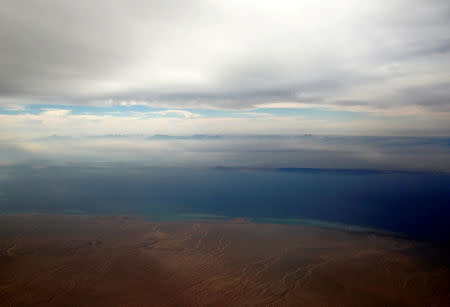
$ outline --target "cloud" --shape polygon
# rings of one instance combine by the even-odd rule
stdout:
[[[5,106],[5,110],[10,111],[25,111],[25,106],[23,105],[10,104]]]
[[[37,1],[5,0],[0,8],[0,103],[7,104],[27,103],[94,104],[100,101],[113,104],[142,103],[154,106],[161,105],[171,109],[207,107],[214,108],[248,109],[256,105],[282,103],[311,104],[346,109],[357,106],[368,112],[396,113],[403,109],[415,110],[416,114],[423,112],[449,112],[450,58],[450,3],[446,1],[399,0],[366,2],[353,0],[338,1],[257,1],[243,0],[214,2],[196,0],[187,2],[173,1]]]
[[[419,118],[413,115],[388,117],[384,116],[364,116],[360,114],[310,109],[297,109],[282,109],[274,108],[269,107],[247,111],[237,111],[229,112],[217,111],[213,114],[209,111],[200,110],[196,112],[174,109],[157,110],[146,107],[138,111],[128,111],[108,112],[109,108],[102,108],[99,112],[97,107],[83,107],[83,112],[61,106],[52,108],[42,108],[38,111],[28,112],[28,111],[0,114],[0,131],[20,140],[27,140],[47,137],[51,135],[68,136],[119,135],[127,134],[140,135],[152,135],[156,134],[171,135],[213,134],[242,135],[252,134],[263,135],[327,134],[332,135],[373,135],[390,136],[394,135],[413,136],[442,136],[448,135],[449,129],[447,117],[437,117]]]
[[[175,137],[161,136],[151,138],[141,135],[121,135],[120,137],[107,135],[94,137],[65,137],[55,136],[31,140],[0,142],[0,165],[24,163],[41,166],[51,164],[91,164],[97,166],[101,163],[135,163],[139,165],[198,167],[226,166],[233,167],[255,167],[272,168],[289,167],[400,170],[429,171],[450,171],[450,143],[448,138],[369,137],[333,136],[262,136],[248,135],[244,136],[228,135],[216,136],[212,135]]]
[[[34,163],[42,159],[41,153],[35,151],[35,145],[31,144],[20,144],[13,140],[4,139],[0,138],[0,166],[7,165],[25,163]]]
[[[163,110],[165,111],[160,111],[146,112],[146,114],[151,114],[167,116],[168,115],[180,115],[184,117],[185,118],[191,118],[198,117],[201,115],[193,113],[189,111],[183,110]]]
[[[227,116],[220,111],[221,117],[199,115],[183,110],[168,110],[120,114],[104,114],[80,113],[74,109],[43,108],[40,112],[26,113],[0,114],[0,164],[34,163],[39,165],[65,163],[133,162],[150,165],[209,166],[221,165],[242,167],[303,167],[336,168],[370,168],[449,171],[450,144],[448,137],[392,137],[392,132],[414,136],[426,132],[433,136],[443,124],[433,119],[421,123],[415,118],[398,118],[388,120],[384,117],[361,118],[347,115],[339,117],[332,114],[333,120],[327,120],[327,114],[317,117],[294,113],[289,115],[290,109],[273,109],[269,108],[248,112],[233,111]],[[297,136],[318,132],[331,134],[335,136]],[[384,135],[384,137],[370,137],[370,135]],[[448,131],[443,131],[441,135],[448,135]],[[346,133],[361,136],[345,136]],[[96,106],[83,109],[96,109]],[[416,130],[410,129],[414,125]]]

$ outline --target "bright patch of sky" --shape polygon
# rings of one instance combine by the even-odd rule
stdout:
[[[228,117],[242,118],[268,116],[307,116],[313,118],[365,118],[371,115],[364,112],[354,112],[338,110],[331,110],[323,108],[258,108],[246,110],[225,110],[203,109],[176,109],[158,108],[142,105],[136,105],[124,106],[120,105],[108,106],[68,105],[59,105],[31,104],[19,109],[14,109],[7,107],[0,107],[0,114],[9,114],[13,115],[24,114],[34,114],[36,115],[48,110],[66,110],[75,115],[104,115],[123,116],[144,115],[150,117],[190,117],[189,114],[196,116],[221,118]]]

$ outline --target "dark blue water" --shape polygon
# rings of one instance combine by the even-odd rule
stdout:
[[[3,167],[0,182],[0,212],[72,213],[97,214],[138,214],[155,218],[183,214],[209,214],[231,217],[287,219],[299,218],[311,219],[355,225],[400,233],[414,238],[438,241],[450,241],[450,175],[446,174],[329,170],[321,171],[309,169],[288,169],[268,171],[258,170],[158,168],[119,166],[100,168],[78,167],[53,167],[42,169],[33,169],[29,167]]]

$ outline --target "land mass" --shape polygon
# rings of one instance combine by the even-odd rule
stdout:
[[[373,233],[359,233],[308,226],[252,223],[246,220],[216,221],[193,221],[156,223],[135,217],[119,216],[97,217],[60,215],[2,215],[0,219],[0,306],[100,306],[351,306],[448,306],[450,299],[450,272],[448,263],[433,260],[444,256],[425,243]]]

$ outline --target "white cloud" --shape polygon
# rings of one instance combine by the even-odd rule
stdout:
[[[184,117],[185,118],[191,118],[200,117],[200,115],[198,114],[193,113],[189,111],[183,110],[166,110],[162,111],[159,111],[147,112],[144,114],[151,114],[167,116],[167,115],[171,115],[175,114],[176,115],[180,115]]]
[[[418,112],[449,112],[450,56],[450,5],[448,1],[402,0],[361,1],[357,0],[330,1],[254,1],[246,0],[181,2],[177,1],[61,1],[57,2],[6,0],[0,8],[0,35],[2,39],[2,50],[0,54],[0,99],[1,103],[33,102],[77,104],[102,103],[110,104],[163,106],[170,109],[207,107],[214,108],[248,109],[258,105],[269,105],[279,103],[311,104],[348,110],[348,102],[358,103],[368,112],[396,110],[406,107],[419,107]]]
[[[168,110],[149,112],[133,112],[129,115],[108,113],[104,115],[92,114],[74,114],[68,109],[46,109],[38,114],[25,113],[17,114],[0,114],[0,129],[4,134],[14,138],[27,140],[46,137],[52,135],[79,137],[83,136],[117,134],[139,134],[150,135],[157,134],[180,135],[205,134],[280,134],[287,135],[311,133],[316,134],[349,135],[445,135],[449,132],[441,127],[448,127],[447,118],[407,116],[392,118],[380,116],[364,118],[357,116],[350,117],[346,116],[342,117],[330,115],[313,117],[305,115],[277,115],[262,111],[244,112],[227,115],[207,117],[184,110]]]
[[[17,104],[8,104],[10,105],[5,105],[5,107],[4,108],[9,111],[23,111],[27,108],[23,105]]]

